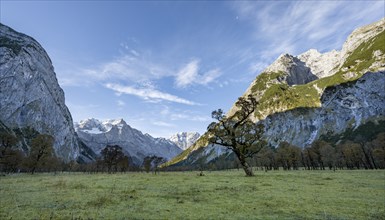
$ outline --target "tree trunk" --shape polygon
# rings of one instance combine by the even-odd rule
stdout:
[[[242,167],[245,172],[247,177],[254,176],[252,169],[252,167],[250,167],[250,165],[246,162],[246,158],[245,157],[238,149],[239,148],[234,148],[232,149],[235,154],[237,157]]]
[[[247,162],[242,163],[241,161],[241,164],[246,174],[246,176],[254,176],[252,169],[253,168],[249,166]]]
[[[244,157],[240,156],[238,156],[238,158],[243,169],[248,177],[250,176],[254,176],[252,169],[246,161]]]

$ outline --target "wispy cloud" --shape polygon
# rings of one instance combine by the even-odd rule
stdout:
[[[204,73],[199,72],[200,68],[199,63],[200,63],[198,59],[194,59],[187,64],[182,68],[179,70],[175,78],[175,83],[177,87],[182,88],[188,87],[188,86],[196,84],[203,85],[207,85],[212,82],[216,79],[221,75],[221,73],[219,69],[213,69],[208,71]]]
[[[120,46],[124,49],[121,55],[109,61],[86,68],[72,67],[72,70],[63,75],[60,80],[61,85],[66,86],[91,86],[95,84],[103,84],[121,81],[128,82],[131,84],[139,84],[143,82],[154,81],[160,80],[168,77],[173,78],[177,88],[185,88],[192,85],[200,85],[207,86],[221,76],[221,72],[219,68],[210,69],[207,71],[201,71],[200,60],[198,59],[194,59],[178,70],[179,64],[166,64],[159,62],[153,62],[154,58],[142,51],[131,49],[125,43]],[[149,54],[152,52],[147,52]]]
[[[118,81],[133,82],[137,83],[138,82],[160,79],[164,77],[172,76],[175,71],[174,71],[166,65],[159,62],[154,62],[155,59],[151,56],[151,52],[139,51],[131,48],[126,44],[122,43],[121,46],[122,50],[120,55],[108,61],[87,67],[76,67],[72,66],[71,71],[66,71],[66,74],[62,74],[60,82],[63,86],[81,86]]]
[[[234,3],[233,6],[241,21],[249,22],[254,30],[254,37],[257,43],[262,44],[264,49],[260,52],[261,58],[270,63],[273,56],[274,60],[279,54],[284,53],[298,54],[312,48],[322,51],[328,51],[332,49],[339,49],[347,36],[354,28],[377,20],[384,16],[385,5],[383,1],[356,1],[352,2],[342,1],[286,1],[270,2],[256,1],[252,2],[248,1]]]
[[[192,101],[187,100],[171,94],[165,93],[150,87],[146,88],[136,88],[129,86],[123,86],[118,84],[108,83],[104,86],[118,93],[132,95],[139,97],[145,100],[157,102],[162,101],[167,101],[172,102],[189,105],[199,105],[199,104]]]
[[[131,51],[131,54],[126,54],[122,56],[104,64],[94,69],[85,69],[84,71],[85,75],[95,79],[102,80],[112,80],[116,79],[121,80],[140,81],[152,79],[157,79],[170,74],[170,71],[165,67],[158,64],[153,63],[143,58],[138,57],[139,53],[135,51]]]

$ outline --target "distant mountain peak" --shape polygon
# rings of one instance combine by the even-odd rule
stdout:
[[[75,130],[93,134],[99,134],[103,133],[108,132],[114,127],[116,127],[120,130],[129,125],[122,119],[123,118],[117,119],[100,120],[93,118],[87,118],[89,119],[82,120],[78,123],[75,123]]]
[[[168,139],[160,138],[155,138],[148,134],[144,134],[140,131],[129,126],[122,118],[118,119],[99,120],[94,118],[90,118],[85,120],[81,120],[79,123],[75,123],[75,128],[79,137],[89,148],[93,150],[96,155],[99,155],[101,150],[107,145],[118,145],[122,147],[124,152],[132,157],[137,165],[141,164],[144,157],[150,155],[155,155],[166,158],[168,160],[180,153],[181,149],[175,144]]]
[[[200,134],[197,132],[178,132],[170,137],[169,140],[176,144],[177,146],[183,150],[187,149],[188,148],[192,145],[200,138]]]
[[[110,119],[103,121],[104,124],[119,125],[127,125],[127,124],[124,120],[123,118],[118,118],[120,119]]]

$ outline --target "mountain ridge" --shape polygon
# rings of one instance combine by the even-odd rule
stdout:
[[[385,70],[384,66],[380,67],[385,61],[385,50],[382,46],[382,52],[374,51],[369,48],[358,48],[365,47],[365,43],[371,44],[370,40],[377,36],[376,43],[379,44],[385,40],[385,17],[379,21],[369,25],[358,28],[351,33],[343,45],[341,51],[333,50],[322,54],[313,49],[296,56],[285,54],[280,55],[276,61],[275,61],[258,75],[245,92],[243,97],[247,97],[250,94],[256,97],[262,104],[251,119],[255,122],[266,117],[269,114],[299,107],[319,107],[322,93],[326,87],[331,86],[348,81],[352,81],[362,76],[365,72],[375,70]],[[277,101],[272,99],[272,93],[280,93],[282,89],[290,92],[295,96],[300,96],[300,99],[296,97],[292,97],[286,93],[284,97],[281,95],[281,105],[270,106]],[[318,77],[319,81],[313,80],[300,79],[302,75],[309,77],[309,74]],[[354,53],[356,48],[358,50],[366,49],[371,54],[359,57],[360,51]],[[367,66],[357,65],[356,60],[365,60],[369,55],[371,59],[365,62]],[[234,104],[227,114],[232,115],[237,111],[237,107]],[[293,75],[294,71],[294,79],[299,75],[298,79],[293,81],[289,78]],[[282,98],[290,99],[291,103],[286,102]],[[376,45],[376,49],[381,49],[381,45]],[[312,83],[307,86],[300,86],[307,83]],[[316,62],[319,57],[324,57]],[[303,70],[307,68],[307,72]]]
[[[164,138],[155,138],[148,134],[144,134],[140,131],[130,126],[122,119],[113,119],[101,121],[90,117],[89,119],[83,120],[78,123],[74,123],[75,129],[79,137],[83,142],[86,145],[99,157],[102,149],[107,145],[119,145],[127,155],[131,156],[134,161],[133,162],[137,165],[141,165],[144,157],[156,155],[169,160],[178,154],[182,151],[176,144]]]
[[[345,41],[341,51],[333,51],[321,54],[315,50],[310,50],[296,57],[291,55],[283,54],[260,74],[256,78],[242,96],[252,95],[260,102],[258,108],[250,118],[256,123],[263,120],[267,131],[271,128],[270,124],[265,122],[271,120],[270,116],[277,114],[306,109],[322,109],[322,102],[326,98],[325,91],[333,91],[337,93],[327,92],[331,96],[337,96],[338,91],[334,91],[341,85],[353,85],[366,82],[358,80],[362,78],[369,78],[373,83],[380,82],[376,84],[380,90],[373,89],[373,93],[377,92],[380,96],[380,103],[383,103],[383,91],[385,64],[385,49],[383,43],[385,39],[385,17],[377,22],[354,30]],[[357,108],[357,111],[344,111],[355,117],[355,127],[368,120],[383,120],[385,104],[374,110],[368,108],[364,105],[367,101],[365,96],[372,93],[363,89],[354,91],[361,92],[359,103],[347,92],[340,99],[366,107]],[[165,165],[167,166],[180,163],[188,158],[195,151],[208,146],[208,134],[204,133],[196,143]],[[278,133],[269,133],[270,143],[277,147],[277,143],[288,138],[281,138],[277,141],[272,141],[273,137],[279,137]],[[307,120],[312,127],[313,120],[311,116],[302,119],[298,113],[294,118],[298,120]],[[273,127],[277,128],[285,127],[285,119],[280,119]],[[226,115],[230,116],[238,110],[235,104]],[[303,128],[291,134],[295,137],[301,137],[299,133],[305,129]],[[350,108],[342,104],[336,103],[335,108]],[[329,132],[342,132],[341,129],[335,129],[331,127]],[[286,125],[295,127],[295,122]],[[319,137],[322,132],[318,132],[315,138]],[[306,133],[301,140],[309,137]],[[319,79],[311,79],[312,74]],[[359,118],[357,112],[363,113]],[[317,60],[320,55],[324,57]],[[329,111],[337,111],[330,108]],[[308,142],[304,141],[300,146]],[[317,131],[321,131],[319,126]],[[196,154],[195,158],[200,156]]]

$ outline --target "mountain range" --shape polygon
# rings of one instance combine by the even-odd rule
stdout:
[[[297,56],[283,54],[274,62],[257,76],[242,96],[251,95],[260,102],[250,119],[254,122],[264,124],[265,129],[264,136],[270,147],[277,147],[282,141],[304,148],[317,140],[326,140],[337,143],[363,127],[381,131],[385,130],[385,19],[357,29],[348,37],[340,51],[334,50],[326,53],[310,50]],[[65,103],[64,93],[58,83],[52,62],[43,47],[35,40],[0,23],[0,132],[11,134],[18,138],[17,146],[28,153],[31,140],[38,134],[49,134],[53,136],[55,154],[66,162],[76,160],[83,163],[94,161],[100,154],[101,149],[108,144],[121,146],[124,152],[132,157],[135,164],[140,164],[145,156],[156,155],[171,160],[165,165],[172,166],[193,166],[200,162],[209,163],[220,158],[230,158],[231,152],[223,147],[208,144],[208,132],[201,136],[196,133],[179,133],[167,139],[163,138],[155,138],[130,127],[123,119],[102,121],[95,119],[87,119],[74,124],[70,113]],[[227,113],[229,117],[238,110],[235,104]]]
[[[81,141],[90,148],[95,156],[100,156],[101,150],[108,145],[118,145],[123,148],[123,152],[131,157],[136,165],[141,165],[144,157],[155,155],[169,160],[183,151],[173,142],[164,138],[155,138],[148,134],[144,134],[140,131],[129,126],[123,119],[99,121],[99,120],[91,118],[91,119],[84,120],[74,124],[75,129]],[[185,142],[180,144],[186,144]]]
[[[357,29],[351,33],[339,52],[335,50],[325,53],[321,53],[313,49],[298,56],[283,54],[274,62],[258,75],[243,95],[244,98],[251,94],[260,103],[250,117],[253,122],[264,124],[265,130],[264,137],[270,146],[277,147],[282,141],[301,147],[305,147],[317,140],[333,140],[333,144],[337,143],[359,128],[371,124],[371,129],[385,131],[384,121],[385,115],[385,18],[377,22]],[[208,163],[219,158],[226,158],[232,153],[219,146],[209,145],[208,140],[209,133],[205,133],[196,143],[166,164],[170,166],[193,166],[203,162]],[[233,115],[238,110],[235,105],[228,111],[227,116]]]

